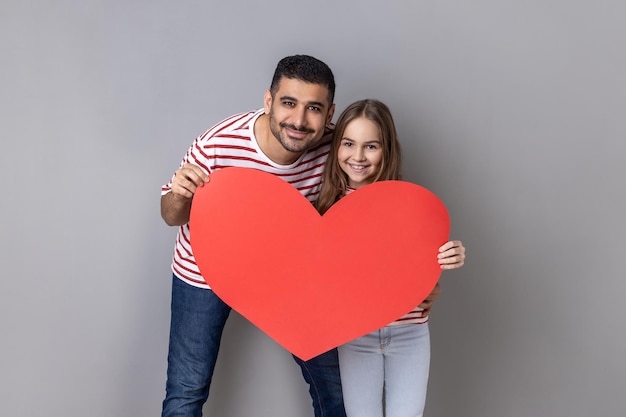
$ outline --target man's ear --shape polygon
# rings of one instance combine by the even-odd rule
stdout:
[[[330,125],[332,121],[335,109],[335,104],[333,103],[330,107],[327,117],[326,123],[326,127],[330,126]]]
[[[264,97],[264,110],[265,114],[269,114],[272,103],[272,95],[270,90],[268,88],[265,92]]]

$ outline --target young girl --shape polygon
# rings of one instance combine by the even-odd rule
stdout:
[[[429,370],[430,350],[428,319],[419,305],[406,315],[378,330],[338,347],[341,380],[347,417],[417,417],[423,415]],[[369,99],[356,102],[347,107],[337,120],[331,150],[324,170],[322,186],[316,208],[323,214],[342,197],[360,187],[376,181],[400,179],[401,152],[394,123],[388,107],[380,101]],[[465,250],[461,242],[451,241],[442,246],[438,258],[443,270],[457,268],[464,264]]]

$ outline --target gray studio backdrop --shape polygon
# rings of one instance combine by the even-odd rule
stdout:
[[[160,186],[167,181],[192,140],[212,124],[233,113],[259,107],[277,60],[291,53],[308,53],[323,59],[336,71],[338,111],[357,98],[376,97],[388,103],[395,115],[405,153],[405,178],[433,189],[446,203],[452,216],[452,236],[463,240],[470,256],[464,269],[442,274],[443,293],[431,318],[433,357],[427,412],[428,417],[552,417],[625,416],[626,346],[624,291],[626,136],[626,3],[615,0],[529,0],[298,1],[270,0],[264,2],[128,0],[22,1],[0,1],[0,112],[2,192],[0,310],[0,416],[157,416],[163,399],[169,322],[170,262],[176,230],[163,225],[159,213]],[[278,417],[313,416],[305,386],[289,354],[235,313],[228,323],[206,415],[227,417],[256,416]]]

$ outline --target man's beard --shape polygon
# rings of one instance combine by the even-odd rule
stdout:
[[[303,127],[298,127],[292,124],[284,123],[277,123],[270,113],[270,129],[273,135],[285,149],[291,152],[298,153],[306,151],[315,141],[314,139],[302,140],[292,140],[287,137],[283,137],[281,129],[288,128],[299,132],[314,133],[315,131],[309,128]]]

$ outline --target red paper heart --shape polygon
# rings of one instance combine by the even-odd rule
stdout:
[[[190,224],[191,241],[195,257],[204,278],[219,297],[293,354],[307,360],[339,345],[384,326],[404,315],[425,299],[437,282],[441,271],[437,261],[438,248],[448,239],[449,220],[446,208],[434,194],[422,187],[402,181],[384,181],[365,186],[343,198],[321,217],[314,208],[294,187],[274,175],[247,168],[226,168],[213,173],[210,182],[196,192],[192,206]]]

